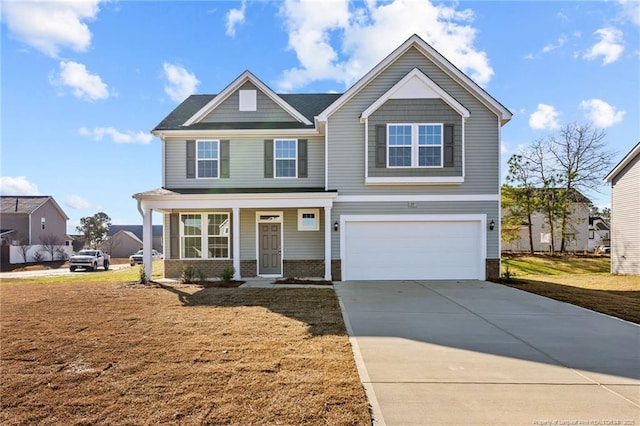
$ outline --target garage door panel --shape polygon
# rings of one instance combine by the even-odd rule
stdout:
[[[480,234],[480,221],[417,221],[397,222],[377,221],[357,222],[353,221],[346,224],[344,265],[343,269],[347,279],[364,279],[371,280],[390,279],[459,279],[470,278],[475,279],[479,277],[481,265]]]

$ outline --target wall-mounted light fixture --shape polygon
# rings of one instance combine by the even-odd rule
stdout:
[[[339,229],[339,222],[337,221],[335,221],[333,225],[334,232],[335,231],[337,232]]]
[[[494,230],[495,226],[495,224],[494,220],[490,220],[492,221],[489,224],[489,230],[492,230],[490,231]]]

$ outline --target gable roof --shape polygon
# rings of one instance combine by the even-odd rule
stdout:
[[[215,130],[246,129],[285,128],[289,129],[294,127],[303,128],[313,127],[303,123],[279,122],[266,122],[252,123],[244,122],[236,123],[232,122],[226,123],[195,123],[189,126],[184,126],[184,123],[220,95],[208,94],[191,95],[177,107],[154,128],[151,132],[170,130]],[[342,95],[336,94],[312,93],[314,94],[278,94],[278,96],[306,117],[310,122],[328,106]]]
[[[111,225],[108,230],[107,236],[112,236],[121,231],[128,232],[134,235],[138,239],[142,240],[143,234],[143,225]],[[158,237],[163,235],[163,225],[152,225],[152,237]]]
[[[603,180],[608,183],[612,182],[615,177],[633,160],[640,154],[640,141],[631,150],[612,170]]]
[[[433,81],[420,70],[418,68],[414,68],[384,94],[379,98],[362,113],[360,118],[361,123],[383,105],[387,100],[396,96],[396,95],[405,96],[403,92],[410,91],[415,95],[419,90],[430,97],[436,97],[441,99],[464,118],[468,118],[470,113],[466,108]]]
[[[67,220],[70,220],[52,196],[29,196],[19,195],[15,196],[9,195],[4,195],[0,197],[0,214],[26,214],[30,215],[43,205],[50,200],[63,217]]]
[[[188,119],[184,122],[184,126],[189,126],[198,122],[204,117],[212,111],[245,83],[250,82],[254,85],[268,97],[288,113],[296,120],[306,125],[311,125],[312,122],[290,105],[263,83],[249,71],[245,71],[231,83],[227,87],[208,103]]]
[[[437,51],[416,34],[414,34],[366,74],[352,86],[338,99],[324,110],[318,117],[318,121],[327,121],[330,116],[350,99],[363,89],[368,83],[374,79],[411,48],[415,48],[453,79],[461,85],[469,92],[498,116],[502,125],[506,124],[512,117],[512,113],[498,101],[490,95],[469,77],[461,71]]]

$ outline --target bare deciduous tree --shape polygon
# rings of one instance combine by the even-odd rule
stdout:
[[[55,260],[55,254],[57,250],[64,242],[59,236],[52,234],[43,234],[39,239],[44,251],[48,253],[51,261]]]

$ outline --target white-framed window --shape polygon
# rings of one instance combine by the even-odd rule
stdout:
[[[274,177],[279,178],[297,178],[297,139],[274,139]]]
[[[186,259],[230,259],[230,214],[225,212],[216,212],[214,213],[192,213],[180,215],[180,226],[181,258]]]
[[[196,177],[200,179],[204,179],[219,178],[219,140],[198,140],[196,150]]]
[[[443,167],[443,125],[439,123],[432,124],[428,123],[413,123],[409,124],[387,124],[387,164],[388,168],[401,167]]]
[[[319,218],[319,209],[298,209],[298,231],[318,231],[320,219]]]
[[[181,258],[202,258],[202,214],[182,214],[180,218],[180,228],[181,250]]]
[[[45,230],[46,226],[46,219],[47,218],[43,217],[41,219],[41,229],[44,230]]]
[[[208,241],[207,252],[208,258],[215,259],[229,259],[229,246],[230,226],[229,213],[214,213],[212,214],[207,214],[207,234]]]

